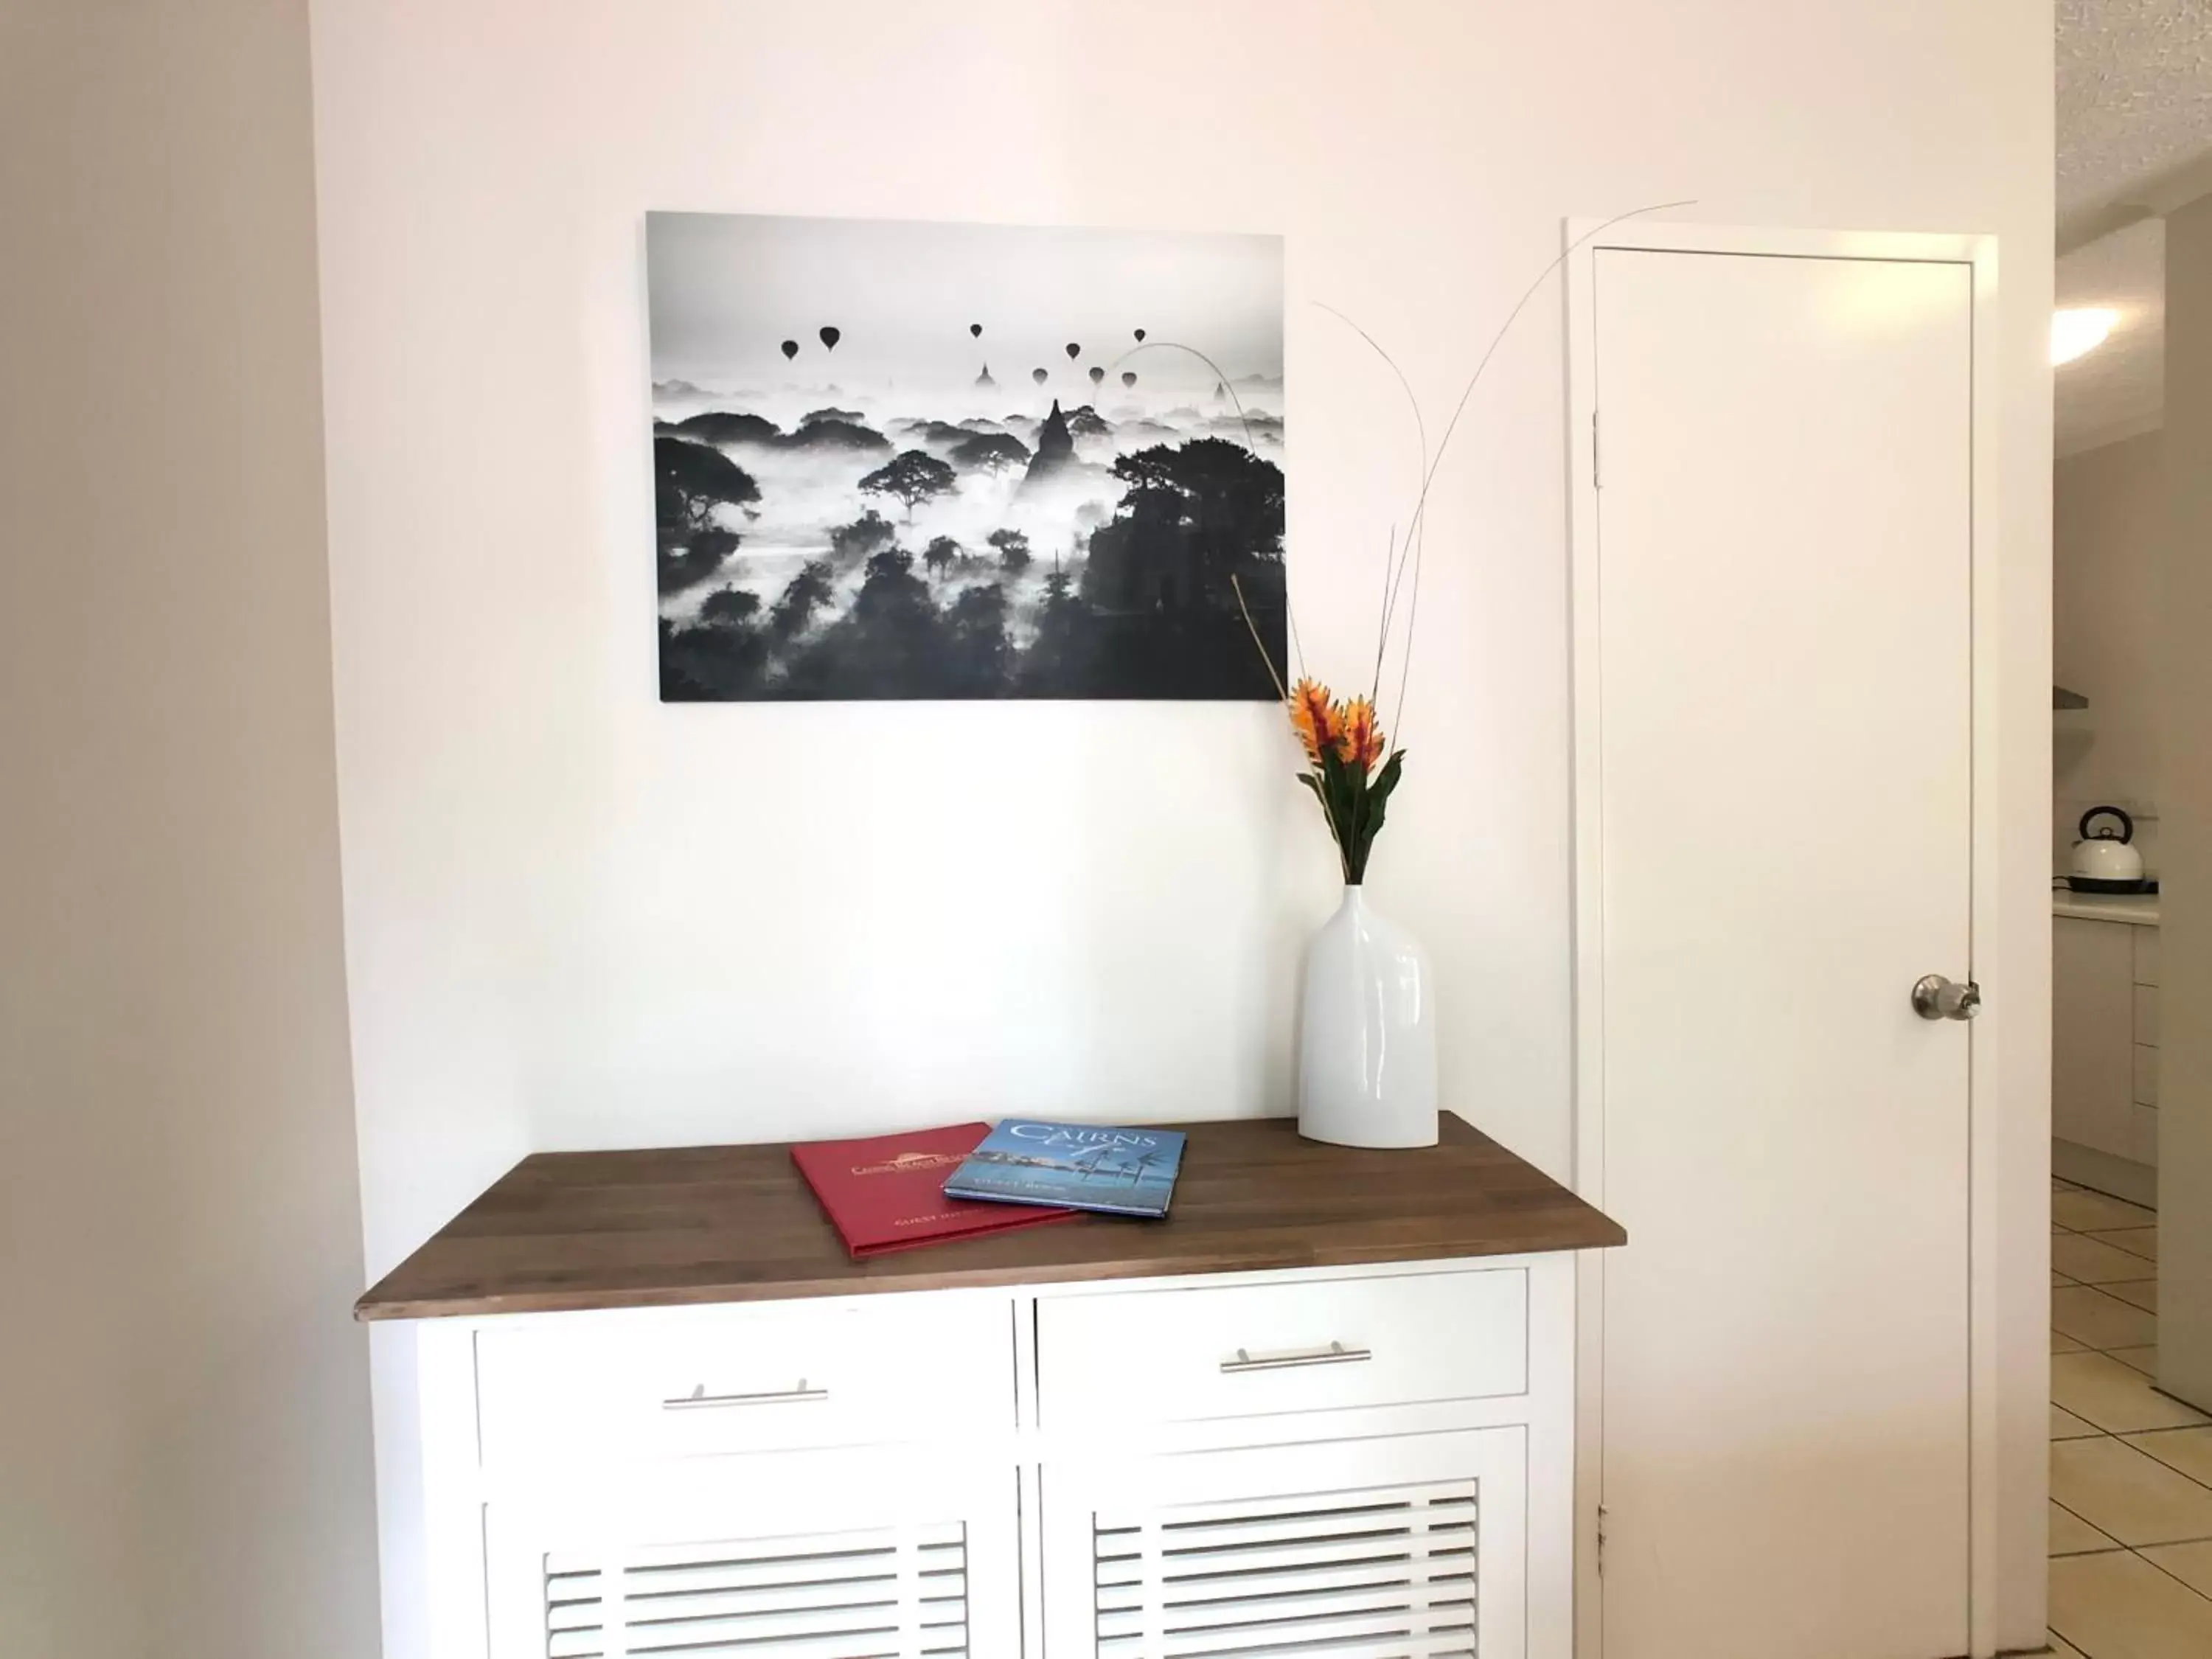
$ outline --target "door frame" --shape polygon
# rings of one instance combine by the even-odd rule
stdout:
[[[1598,531],[1595,258],[1601,249],[1961,264],[1972,270],[1970,421],[1971,800],[1969,974],[1989,998],[1968,1031],[1968,1502],[1967,1621],[1972,1659],[1990,1659],[1996,1651],[1997,1529],[1997,1055],[2008,1012],[2001,969],[1990,949],[1999,934],[1997,743],[1999,639],[1997,240],[1989,235],[1844,232],[1570,218],[1564,228],[1568,382],[1571,685],[1572,708],[1574,1190],[1604,1207],[1602,820],[1598,806],[1601,672],[1597,623]],[[1598,1560],[1603,1449],[1603,1252],[1582,1252],[1577,1267],[1576,1650],[1586,1659],[1602,1659],[1604,1631]]]

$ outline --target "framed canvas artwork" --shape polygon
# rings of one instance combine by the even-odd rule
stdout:
[[[658,213],[648,216],[647,244],[659,674],[663,701],[1043,698],[1271,699],[1276,695],[1261,648],[1285,659],[1282,243],[1276,237]]]

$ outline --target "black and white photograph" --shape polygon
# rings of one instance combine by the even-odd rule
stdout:
[[[663,702],[1006,698],[1273,700],[1286,635],[1282,240],[1270,236],[653,212],[647,226],[660,690]]]

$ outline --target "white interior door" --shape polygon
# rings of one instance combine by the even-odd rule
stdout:
[[[1595,475],[1577,556],[1582,929],[1583,1149],[1600,1149],[1603,1202],[1630,1235],[1601,1267],[1601,1627],[1605,1659],[1926,1659],[1967,1651],[1969,1617],[1969,1046],[1966,1024],[1917,1018],[1908,994],[1921,975],[1970,975],[1972,836],[1973,267],[1970,262],[1601,248],[1589,257],[1585,349],[1594,365]]]

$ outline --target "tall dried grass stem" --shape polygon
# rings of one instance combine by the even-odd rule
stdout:
[[[1288,694],[1282,678],[1261,640],[1241,590],[1241,581],[1233,571],[1231,575],[1231,585],[1238,603],[1240,612],[1267,669],[1277,692],[1279,702],[1288,706]]]

